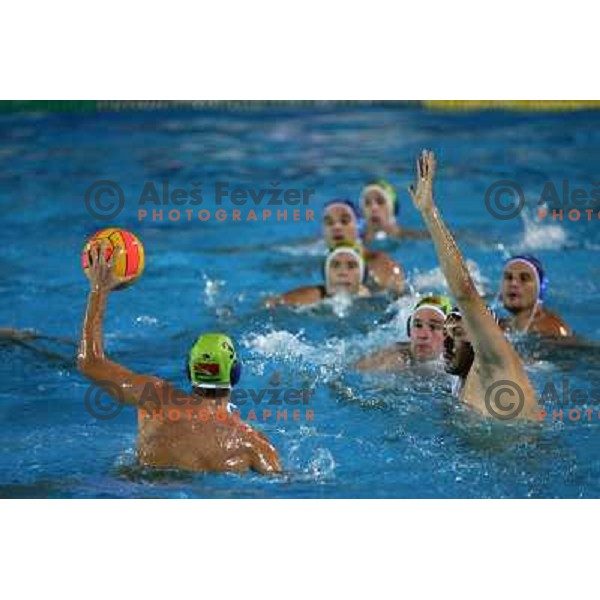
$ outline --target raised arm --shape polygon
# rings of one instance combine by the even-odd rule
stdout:
[[[400,227],[400,238],[403,239],[416,239],[414,240],[428,239],[431,237],[429,232],[425,230],[418,230],[404,227]]]
[[[111,268],[118,255],[117,250],[108,261],[105,257],[105,243],[94,246],[90,252],[90,289],[77,358],[77,364],[79,371],[121,402],[138,405],[148,400],[158,399],[162,401],[166,394],[174,392],[167,382],[157,377],[137,374],[110,360],[104,355],[103,322],[109,292],[122,282],[115,277]]]
[[[420,212],[431,235],[438,257],[441,269],[447,281],[452,294],[455,298],[465,320],[474,348],[484,360],[502,363],[513,356],[513,350],[493,318],[488,312],[484,302],[478,292],[460,251],[452,235],[446,226],[433,200],[433,181],[436,169],[435,155],[431,152],[424,150],[417,161],[417,184],[408,189],[416,208]]]

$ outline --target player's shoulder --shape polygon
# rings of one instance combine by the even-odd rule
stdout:
[[[536,324],[536,328],[541,333],[548,335],[554,335],[558,337],[564,337],[572,335],[571,329],[565,321],[557,313],[545,308],[544,308],[541,315]]]

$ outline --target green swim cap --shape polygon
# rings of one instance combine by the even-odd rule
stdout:
[[[232,341],[227,335],[216,333],[208,333],[200,336],[190,350],[188,361],[189,374],[193,386],[209,388],[230,388],[239,381],[241,367]]]

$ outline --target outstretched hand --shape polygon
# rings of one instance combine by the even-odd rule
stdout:
[[[102,242],[94,243],[90,248],[88,252],[89,268],[88,275],[92,290],[96,290],[111,291],[123,284],[125,282],[115,275],[113,267],[122,250],[118,245],[108,259],[106,256],[106,252],[108,245],[107,241],[103,240]]]
[[[410,195],[416,208],[420,211],[427,210],[433,206],[433,181],[437,164],[433,151],[423,150],[417,161],[417,178],[416,185],[412,185],[407,189]]]

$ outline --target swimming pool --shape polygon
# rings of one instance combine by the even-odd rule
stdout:
[[[77,340],[88,288],[78,260],[86,236],[108,223],[91,218],[83,200],[87,187],[96,180],[115,180],[125,192],[126,204],[114,223],[138,233],[146,246],[146,273],[131,289],[111,294],[105,329],[107,353],[136,371],[155,373],[185,386],[184,357],[198,332],[223,329],[237,339],[245,364],[244,385],[261,389],[276,375],[277,385],[310,389],[314,419],[258,422],[279,450],[287,473],[283,478],[143,471],[135,466],[136,415],[130,407],[108,422],[95,419],[83,406],[88,383],[74,368],[70,343],[47,342],[48,357],[21,345],[1,343],[0,462],[0,497],[600,497],[600,420],[549,422],[528,431],[485,423],[454,404],[447,391],[447,380],[424,373],[361,376],[346,367],[363,353],[404,336],[403,323],[414,296],[390,305],[384,298],[308,311],[264,310],[260,302],[269,294],[320,280],[319,207],[332,196],[356,197],[362,184],[376,175],[389,175],[401,187],[411,182],[415,155],[425,146],[439,154],[438,203],[489,296],[497,289],[503,257],[513,251],[532,251],[544,261],[550,280],[549,306],[562,314],[580,336],[591,341],[600,339],[599,270],[600,229],[597,221],[535,222],[535,198],[547,180],[567,180],[588,188],[596,180],[600,143],[600,114],[435,113],[415,108],[320,108],[291,110],[142,112],[68,115],[52,114],[0,115],[0,196],[4,240],[0,263],[0,327],[32,328],[49,335]],[[261,188],[280,181],[282,186],[316,190],[312,201],[318,221],[139,221],[136,201],[145,181],[188,187],[193,180],[208,189],[218,181]],[[536,389],[568,376],[571,386],[600,387],[600,350],[592,343],[583,348],[556,348],[519,343]],[[446,289],[431,246],[427,241],[378,243],[405,266],[415,294]],[[489,184],[504,179],[519,181],[529,201],[521,218],[505,221],[492,219],[482,199]],[[409,226],[422,227],[406,193],[401,190],[402,218]],[[208,193],[203,207],[214,209]]]

